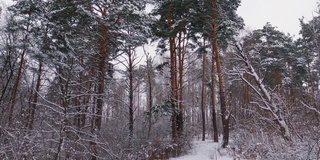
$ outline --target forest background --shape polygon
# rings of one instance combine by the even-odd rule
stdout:
[[[11,7],[1,7],[0,72],[0,159],[165,159],[183,154],[190,146],[193,137],[201,135],[202,139],[212,138],[216,142],[220,141],[222,148],[228,148],[243,158],[252,159],[320,159],[320,79],[320,7],[318,7],[313,18],[309,20],[300,19],[300,36],[295,38],[279,30],[270,23],[266,23],[261,29],[245,30],[243,20],[236,12],[240,4],[240,0],[163,0],[159,1],[149,0],[122,1],[106,0],[16,0]],[[144,48],[148,44],[155,44],[154,54]],[[150,12],[146,12],[146,5],[153,8]]]

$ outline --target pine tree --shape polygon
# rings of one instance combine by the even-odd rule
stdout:
[[[211,19],[210,26],[211,24],[209,35],[211,39],[213,59],[212,60],[212,66],[215,61],[217,71],[219,87],[220,102],[221,114],[223,129],[223,138],[222,147],[224,148],[228,146],[229,140],[229,123],[231,115],[231,111],[228,111],[226,101],[225,88],[222,75],[221,62],[219,55],[218,43],[220,31],[219,27],[227,27],[226,31],[221,33],[225,33],[225,35],[221,35],[223,38],[220,39],[220,45],[222,46],[226,45],[228,41],[233,40],[233,36],[237,30],[242,28],[242,19],[238,18],[235,11],[239,5],[240,1],[234,0],[236,1],[228,1],[224,3],[219,3],[220,1],[213,0],[209,2],[210,6],[209,11]],[[230,21],[236,23],[230,27],[225,24],[227,21],[230,25]],[[225,46],[221,48],[226,48]],[[213,82],[212,80],[212,84],[214,84]],[[214,98],[214,96],[211,97]],[[213,68],[212,71],[213,73]]]
[[[183,39],[184,35],[185,35],[186,17],[192,1],[175,1],[170,0],[166,1],[161,1],[158,6],[155,10],[153,14],[156,15],[160,15],[160,19],[154,22],[153,27],[153,31],[154,35],[161,38],[159,47],[168,39],[168,47],[164,47],[162,51],[165,52],[168,48],[170,56],[170,93],[173,114],[171,119],[172,121],[172,139],[176,142],[178,142],[177,139],[182,136],[183,128],[183,102],[182,98],[183,92],[183,71],[185,48],[185,39]]]

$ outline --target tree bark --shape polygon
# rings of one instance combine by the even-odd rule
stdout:
[[[41,78],[42,68],[42,64],[43,63],[39,62],[38,75],[36,85],[35,91],[33,99],[33,104],[32,104],[30,112],[28,118],[27,129],[32,130],[33,128],[33,126],[35,114],[37,103],[38,98],[38,94],[40,90]]]
[[[213,130],[213,134],[214,142],[218,142],[218,129],[217,125],[216,108],[216,103],[215,86],[215,56],[213,51],[212,53],[212,57],[211,74],[211,93],[212,109],[212,120]],[[214,48],[214,45],[212,45],[212,48]]]
[[[178,106],[177,127],[178,135],[181,137],[183,133],[183,124],[184,126],[183,119],[183,99],[183,77],[184,53],[185,55],[184,48],[184,42],[181,42],[185,40],[181,40],[182,38],[182,32],[179,32],[178,44],[179,44],[178,64],[179,74],[179,87],[178,85],[179,93],[178,102]]]
[[[23,49],[21,54],[21,58],[18,72],[16,81],[15,82],[13,91],[11,104],[9,110],[8,123],[10,127],[12,125],[13,111],[15,106],[17,93],[19,86],[22,70],[24,62],[24,57],[26,50],[27,49]]]
[[[177,141],[177,120],[176,116],[177,116],[176,110],[177,104],[177,83],[176,66],[176,62],[175,43],[175,36],[172,36],[172,34],[169,38],[169,42],[170,60],[170,80],[171,96],[172,118],[172,138],[176,143]],[[168,29],[171,30],[172,22],[172,18],[170,14],[167,15]]]
[[[92,129],[93,134],[95,135],[100,131],[102,122],[102,113],[103,105],[104,101],[103,100],[105,92],[105,77],[106,65],[107,55],[106,50],[107,52],[106,45],[107,31],[108,29],[106,25],[101,22],[100,22],[99,26],[100,31],[99,50],[98,70],[98,78],[97,76],[98,81],[98,85],[97,92],[98,96],[97,98],[96,109],[94,115],[94,121]],[[97,146],[96,142],[92,141],[91,145],[92,145],[94,155],[92,156],[91,160],[96,160],[97,158]],[[101,11],[101,15],[102,17],[106,17],[106,9],[102,9]]]
[[[202,57],[202,77],[201,94],[201,105],[202,121],[202,141],[205,141],[205,134],[206,130],[205,119],[205,65],[206,67],[205,59],[205,55],[203,52]]]
[[[229,116],[231,115],[227,115],[226,101],[225,96],[223,79],[222,75],[221,68],[220,60],[218,54],[218,49],[216,39],[215,41],[214,50],[216,58],[217,70],[219,85],[219,89],[221,108],[221,114],[223,129],[223,140],[222,147],[225,148],[226,148],[229,142]]]
[[[217,28],[217,24],[216,24],[218,16],[218,9],[216,0],[212,0],[212,5],[213,13],[212,17],[214,21],[212,24],[212,36],[211,34],[213,46],[213,51],[215,56],[215,60],[217,68],[218,79],[219,83],[219,89],[221,108],[221,114],[223,129],[223,141],[222,146],[223,148],[227,147],[227,146],[229,142],[229,118],[226,112],[227,112],[225,94],[224,90],[224,86],[221,68],[220,60],[218,51],[217,36],[216,30]]]
[[[151,73],[150,74],[152,67],[152,61],[153,60],[149,59],[149,54],[146,53],[144,49],[144,54],[145,52],[147,67],[146,65],[147,72],[147,76],[148,92],[148,104],[149,108],[147,109],[149,109],[148,122],[148,134],[147,132],[148,139],[150,138],[150,134],[152,126],[152,114],[151,110],[153,105],[153,98],[152,93],[153,87],[152,89]]]
[[[133,122],[134,124],[133,115],[133,91],[134,93],[133,86],[133,66],[131,48],[129,46],[128,53],[128,64],[129,80],[129,139],[131,142],[131,140],[133,136]],[[130,145],[130,141],[129,143]]]
[[[16,101],[16,97],[20,82],[21,75],[24,62],[24,56],[26,52],[26,48],[24,48],[21,53],[21,57],[18,73],[17,78],[14,85],[14,89],[13,91],[11,104],[9,110],[8,121],[8,125],[11,126],[12,124],[13,112],[15,105]],[[30,20],[31,14],[31,9],[30,12],[28,14],[29,18],[27,19]],[[29,35],[25,35],[24,40],[27,40],[28,36]],[[29,31],[29,26],[28,24],[26,30]]]
[[[152,89],[151,78],[149,68],[148,69],[148,78],[149,94],[149,100],[148,98],[149,104],[149,110],[148,125],[148,138],[150,138],[150,134],[152,125],[152,116],[151,109],[153,105],[152,94]],[[149,67],[148,63],[147,66]]]

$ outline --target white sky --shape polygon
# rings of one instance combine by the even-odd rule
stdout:
[[[282,31],[285,33],[290,33],[290,35],[295,35],[295,38],[299,37],[300,25],[299,18],[305,17],[305,20],[311,20],[313,16],[317,7],[317,2],[320,2],[320,0],[241,0],[241,5],[238,9],[238,14],[243,18],[246,25],[249,29],[260,29],[268,22],[270,22],[272,26],[278,27],[278,30]]]
[[[12,4],[13,4],[13,0],[0,0],[0,2],[8,6]]]

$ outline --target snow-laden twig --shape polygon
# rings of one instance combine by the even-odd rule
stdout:
[[[320,115],[320,111],[317,109],[306,104],[300,100],[300,103],[305,107],[308,109],[313,111]]]

